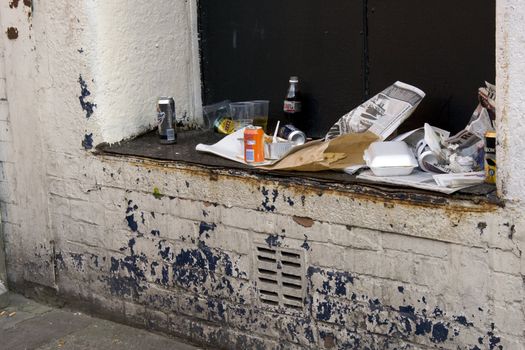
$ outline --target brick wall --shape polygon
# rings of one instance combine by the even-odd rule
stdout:
[[[523,285],[520,249],[515,237],[515,217],[496,206],[449,201],[441,205],[425,206],[360,195],[347,191],[280,183],[270,178],[237,175],[193,167],[87,156],[79,166],[80,174],[60,171],[50,177],[50,214],[56,245],[55,267],[58,291],[65,300],[76,300],[120,316],[129,322],[190,338],[196,341],[229,348],[295,348],[421,348],[438,346],[445,348],[518,348],[523,336]],[[255,246],[304,251],[307,295],[304,310],[268,306],[259,302],[256,275]]]

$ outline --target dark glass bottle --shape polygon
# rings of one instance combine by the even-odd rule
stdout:
[[[299,80],[297,76],[293,76],[289,78],[289,83],[290,83],[284,103],[283,110],[285,118],[285,123],[291,123],[300,129],[304,123],[302,115],[302,98],[301,93],[299,89]]]

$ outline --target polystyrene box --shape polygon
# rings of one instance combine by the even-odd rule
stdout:
[[[417,161],[412,151],[404,141],[388,141],[384,142],[375,142],[371,144],[367,150],[365,150],[363,158],[368,166],[376,176],[398,176],[409,175],[418,165]]]

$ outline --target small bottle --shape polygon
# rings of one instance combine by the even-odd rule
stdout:
[[[284,103],[283,109],[286,122],[291,123],[297,126],[303,125],[305,123],[302,119],[302,97],[299,88],[299,80],[297,76],[293,76],[289,78],[289,83],[290,83]]]

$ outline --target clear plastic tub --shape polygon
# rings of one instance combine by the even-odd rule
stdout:
[[[389,141],[385,142],[373,142],[364,153],[363,158],[368,166],[376,176],[402,176],[411,174],[414,169],[419,165],[412,151],[404,141]]]

